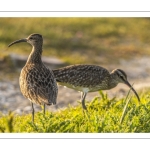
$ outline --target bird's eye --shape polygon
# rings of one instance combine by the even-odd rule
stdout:
[[[120,78],[124,80],[124,76],[120,75],[119,76]]]
[[[30,41],[31,40],[34,38],[30,37]]]
[[[124,77],[122,75],[118,75],[122,78]]]

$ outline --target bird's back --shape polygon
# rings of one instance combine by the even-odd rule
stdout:
[[[39,104],[48,104],[46,105],[56,104],[57,92],[58,94],[57,84],[52,71],[47,68],[42,64],[26,64],[23,68],[21,72],[19,82],[20,84],[20,88],[23,95],[27,98],[34,103]]]
[[[82,91],[82,89],[80,89],[80,87],[84,88],[88,88],[90,92],[91,91],[96,91],[101,88],[105,89],[107,85],[106,85],[110,75],[108,71],[104,68],[99,66],[93,65],[73,65],[69,66],[58,69],[53,70],[56,81],[60,83],[60,84],[77,90]]]

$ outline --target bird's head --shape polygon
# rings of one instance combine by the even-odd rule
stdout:
[[[36,46],[41,45],[43,44],[43,40],[42,35],[35,33],[28,36],[28,37],[23,39],[17,40],[9,44],[8,47],[9,47],[17,43],[24,42],[26,42],[32,45],[33,46],[34,46],[38,45]]]
[[[126,74],[123,70],[119,69],[116,69],[112,71],[111,74],[113,74],[113,75],[115,79],[114,80],[118,83],[122,83],[126,84],[130,89],[131,87],[131,89],[135,94],[139,102],[140,102],[140,99],[137,93],[128,81],[127,79],[127,75]]]

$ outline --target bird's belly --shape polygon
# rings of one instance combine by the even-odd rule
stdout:
[[[30,92],[29,88],[30,90],[29,86],[30,87],[25,80],[20,79],[20,83],[19,81],[20,85],[20,89],[23,95],[27,98],[28,98],[28,93]]]
[[[32,86],[33,86],[31,83],[29,84],[26,79],[27,78],[25,78],[21,76],[20,77],[19,81],[20,87],[21,93],[22,93],[24,97],[28,99],[33,103],[35,103],[41,105],[41,103],[38,99],[37,95],[34,93],[36,92],[32,92],[35,90],[32,90]]]
[[[39,98],[37,93],[35,92],[35,88],[33,88],[31,84],[29,84],[26,82],[22,80],[20,80],[20,88],[21,92],[25,98],[29,99],[31,102],[39,105],[42,105],[43,103],[40,98]]]
[[[93,86],[76,86],[68,83],[64,83],[58,82],[58,84],[69,88],[73,89],[77,91],[88,92],[95,92],[101,90],[107,90],[107,85],[104,81],[104,83],[102,82],[101,84]]]

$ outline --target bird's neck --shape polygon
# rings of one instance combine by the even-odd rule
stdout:
[[[27,63],[34,63],[32,64],[38,63],[38,64],[42,63],[41,57],[42,53],[42,46],[38,46],[38,47],[33,46],[32,50],[28,58]]]
[[[116,87],[118,84],[117,79],[116,81],[116,76],[113,72],[112,74],[111,72],[110,77],[108,84],[109,89]]]

